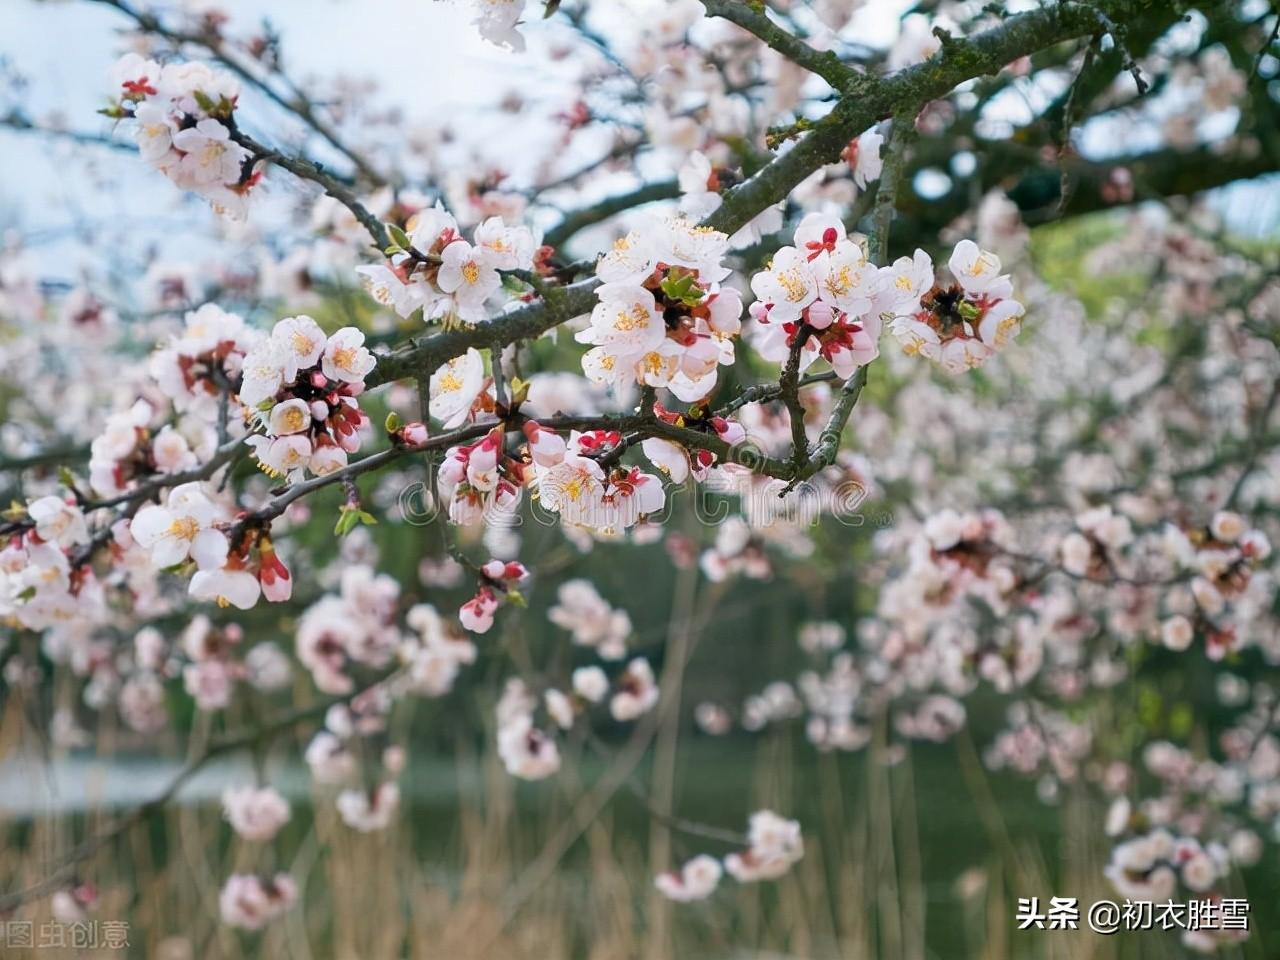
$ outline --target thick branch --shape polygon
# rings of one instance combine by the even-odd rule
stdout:
[[[834,161],[848,141],[891,113],[911,118],[929,101],[944,96],[956,86],[975,77],[995,73],[1018,58],[1063,41],[1092,33],[1097,29],[1096,17],[1077,5],[1053,6],[1010,17],[998,26],[967,39],[948,41],[935,57],[883,79],[857,75],[847,85],[845,95],[828,115],[813,125],[812,129],[790,150],[774,159],[754,176],[728,194],[722,206],[706,221],[713,227],[731,233],[767,207],[784,199],[801,181],[820,166]],[[1134,0],[1099,2],[1096,7],[1114,18],[1145,5]]]

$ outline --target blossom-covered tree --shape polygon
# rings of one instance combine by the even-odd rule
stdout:
[[[967,732],[969,697],[996,695],[1005,721],[983,743],[988,768],[1032,779],[1047,801],[1069,786],[1105,799],[1115,896],[1140,900],[1231,898],[1280,820],[1280,695],[1260,675],[1280,661],[1272,547],[1279,494],[1276,248],[1233,234],[1200,195],[1277,170],[1276,14],[1264,4],[1057,0],[1034,4],[919,3],[886,48],[859,41],[873,3],[652,0],[625,18],[612,3],[471,0],[479,35],[546,73],[550,96],[514,91],[486,117],[430,116],[415,129],[369,91],[334,79],[295,80],[278,33],[201,4],[177,10],[100,0],[117,14],[123,54],[103,82],[104,120],[31,116],[17,84],[2,119],[21,133],[134,153],[148,188],[192,195],[211,208],[207,253],[171,259],[160,231],[136,277],[98,271],[53,284],[21,243],[0,251],[5,481],[13,499],[0,524],[3,683],[64,746],[109,717],[146,736],[193,710],[220,731],[196,745],[178,783],[61,854],[37,881],[0,889],[0,912],[72,890],[99,850],[170,800],[207,761],[306,729],[305,765],[348,830],[376,833],[394,823],[413,745],[393,718],[410,702],[472,691],[503,767],[516,779],[547,781],[584,752],[616,753],[617,789],[652,743],[683,723],[711,736],[797,722],[816,751],[894,750]],[[804,666],[738,701],[681,702],[694,644],[734,581],[770,579],[851,596],[851,616],[818,605],[794,631]],[[657,892],[679,903],[707,899],[722,884],[777,880],[804,857],[803,824],[781,810],[716,825],[680,820],[668,797],[653,817],[698,841],[688,859],[651,863]],[[225,819],[255,855],[219,882],[222,921],[256,931],[289,911],[299,885],[265,853],[290,819],[290,803],[265,779],[226,790]],[[1092,706],[1117,689],[1172,670],[1209,679],[1222,710],[1120,742]],[[627,593],[564,571],[558,547],[634,571],[675,570],[697,599],[671,611],[665,643],[640,643]],[[502,639],[542,615],[562,642],[545,659]],[[1211,952],[1240,938],[1227,929],[1185,932],[1187,945]],[[520,154],[521,175],[507,173],[494,142]],[[540,135],[491,133],[518,118]]]

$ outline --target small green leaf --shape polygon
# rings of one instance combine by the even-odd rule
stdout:
[[[340,515],[337,523],[334,529],[334,534],[339,537],[344,537],[359,524],[358,509],[343,506],[340,511]]]
[[[394,411],[388,413],[384,423],[384,428],[388,434],[392,434],[399,430],[402,425],[399,415]]]
[[[412,245],[410,240],[405,231],[395,224],[388,222],[386,226],[388,233],[392,239],[397,245],[405,250],[409,249]]]
[[[517,405],[524,402],[527,398],[531,386],[530,382],[523,380],[518,377],[512,377],[510,384],[511,396],[513,405]]]
[[[520,591],[513,588],[507,591],[506,596],[506,600],[515,606],[522,608],[527,608],[527,603],[526,599]]]
[[[213,113],[217,108],[217,104],[206,94],[198,89],[193,92],[193,97],[200,108],[207,113]]]
[[[692,273],[671,271],[661,282],[661,288],[667,299],[692,306],[699,304],[705,296]]]

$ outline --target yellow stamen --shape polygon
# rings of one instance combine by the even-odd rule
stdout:
[[[168,534],[182,539],[191,540],[195,538],[199,532],[200,528],[198,523],[193,517],[181,517],[174,520],[171,524],[168,530]]]

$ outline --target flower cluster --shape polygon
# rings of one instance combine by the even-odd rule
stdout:
[[[632,632],[632,624],[627,611],[613,608],[587,579],[573,579],[560,584],[557,593],[557,603],[548,610],[548,618],[553,624],[570,631],[572,643],[593,649],[604,660],[621,660],[626,654],[626,643]]]
[[[1237,630],[1226,614],[1233,605],[1247,605],[1246,593],[1253,579],[1253,572],[1271,556],[1271,543],[1264,532],[1249,525],[1242,516],[1232,511],[1215,512],[1208,526],[1187,530],[1171,525],[1165,529],[1164,547],[1181,570],[1191,577],[1189,586],[1169,591],[1165,601],[1168,615],[1161,625],[1161,641],[1169,649],[1180,650],[1188,648],[1198,632],[1204,637],[1206,655],[1213,660],[1220,660],[1238,648]]]
[[[680,870],[659,875],[655,879],[655,888],[669,899],[678,902],[688,902],[706,899],[715,891],[724,872],[728,872],[733,878],[742,883],[776,879],[786,874],[792,865],[803,857],[803,841],[798,821],[788,820],[768,810],[759,810],[749,817],[748,850],[728,854],[721,863],[710,856],[700,855],[686,862]]]
[[[326,711],[324,728],[315,735],[307,748],[305,757],[314,779],[319,784],[344,787],[334,797],[334,806],[346,827],[362,833],[384,830],[391,824],[400,804],[400,788],[396,780],[405,768],[407,757],[404,748],[386,743],[387,717],[394,700],[394,692],[388,684],[382,683],[371,687],[352,698],[348,704],[336,704]]]
[[[261,333],[245,325],[243,318],[210,303],[186,314],[183,331],[169,343],[151,355],[147,369],[178,412],[190,412],[207,422],[214,422],[218,415],[219,400],[241,376],[244,359],[262,340]],[[176,454],[168,453],[163,456],[171,464],[178,461]],[[162,458],[157,450],[157,461]]]
[[[581,360],[584,372],[591,381],[621,386],[632,383],[667,388],[682,400],[692,402],[709,395],[716,385],[719,365],[734,363],[733,339],[740,333],[742,305],[739,293],[720,284],[730,271],[720,264],[728,243],[727,235],[680,218],[666,218],[618,239],[597,265],[597,276],[604,282],[596,290],[599,301],[591,314],[590,325],[576,335],[579,342],[593,345]]]
[[[664,896],[676,902],[691,902],[706,899],[715,891],[723,874],[721,863],[713,857],[703,854],[695,857],[685,863],[679,871],[672,871],[658,875],[654,882],[656,889]]]
[[[251,842],[264,842],[272,839],[290,818],[289,803],[272,787],[247,786],[227,787],[222,796],[224,815],[238,836]]]
[[[297,483],[307,470],[320,477],[345,467],[348,453],[360,449],[360,431],[368,422],[356,399],[364,391],[364,380],[377,362],[364,344],[364,334],[354,327],[343,327],[328,337],[311,317],[297,316],[279,320],[269,336],[243,359],[243,378],[238,392],[241,402],[252,409],[265,434],[247,438],[262,471]]]
[[[782,876],[803,857],[803,842],[800,825],[797,821],[786,819],[768,810],[761,810],[751,815],[749,822],[748,849],[740,853],[729,854],[724,861],[725,870],[739,882],[747,882],[776,879]]]
[[[352,565],[343,570],[338,593],[324,596],[309,607],[299,620],[295,642],[298,659],[311,673],[316,686],[323,692],[340,695],[349,693],[355,688],[350,668],[359,665],[376,669],[384,668],[393,661],[401,645],[401,637],[394,624],[400,588],[395,579],[385,574],[376,575],[367,565]]]
[[[896,309],[890,329],[909,355],[921,355],[938,363],[951,373],[963,372],[981,366],[1016,335],[1025,308],[1012,298],[1013,290],[1009,276],[1000,274],[1001,262],[995,254],[982,250],[973,241],[965,239],[957,244],[949,260],[949,268],[955,282],[946,287],[933,286],[920,300],[918,309]]]
[[[757,298],[750,311],[753,318],[765,328],[754,344],[763,358],[785,364],[797,342],[801,342],[800,370],[822,357],[844,379],[879,355],[880,315],[899,306],[903,299],[927,283],[918,271],[910,272],[894,267],[882,272],[868,262],[860,237],[849,237],[839,219],[814,213],[805,216],[794,233],[794,246],[784,246],[775,254],[767,269],[753,276],[750,284]]]
[[[577,718],[608,699],[609,713],[616,722],[632,722],[652,710],[658,703],[660,692],[650,664],[643,658],[635,658],[611,681],[602,668],[592,665],[573,669],[568,692],[553,686],[545,687],[540,698],[519,678],[509,680],[497,709],[499,754],[510,775],[535,781],[550,775],[559,768],[560,760],[554,732],[571,730]]]
[[[31,502],[26,508],[27,528],[10,538],[0,551],[0,617],[12,618],[29,629],[36,630],[87,615],[86,604],[93,604],[100,592],[97,582],[88,570],[73,565],[71,554],[90,542],[88,526],[81,508],[54,496],[46,496]]]
[[[248,194],[261,178],[261,172],[253,172],[252,154],[234,140],[235,126],[233,115],[239,95],[239,82],[231,75],[200,62],[161,64],[130,52],[111,68],[117,99],[107,113],[118,118],[131,118],[135,124],[134,138],[144,161],[170,178],[179,187],[207,197],[218,211],[241,217],[246,213]]]
[[[613,534],[632,527],[663,508],[667,497],[658,477],[633,466],[602,466],[600,458],[616,450],[622,442],[621,433],[602,430],[584,432],[572,431],[567,441],[531,422],[526,425],[540,507],[558,515],[563,523],[606,534]]]
[[[266,530],[250,529],[230,544],[225,531],[230,521],[227,510],[211,496],[204,482],[191,482],[170,489],[163,505],[153,504],[142,507],[126,528],[128,540],[146,552],[154,569],[181,572],[195,568],[188,590],[191,597],[246,609],[254,606],[261,595],[273,603],[288,600],[292,593],[292,577]]]
[[[651,710],[656,705],[659,698],[659,690],[651,667],[647,660],[638,657],[629,662],[624,670],[615,681],[614,692],[609,704],[610,712],[614,719],[624,723],[634,720]]]
[[[479,568],[480,584],[475,595],[460,607],[459,619],[464,628],[475,633],[485,633],[492,627],[495,614],[503,598],[518,603],[523,601],[515,586],[528,578],[528,570],[518,561],[506,561],[491,559]]]
[[[553,736],[534,724],[534,714],[538,707],[538,699],[519,679],[510,679],[497,706],[498,731],[497,736],[498,754],[510,775],[529,780],[544,779],[559,770],[561,760],[557,744]]]
[[[278,873],[271,877],[237,873],[230,876],[224,885],[219,898],[219,904],[222,921],[230,926],[251,930],[260,930],[268,923],[287,911],[297,900],[298,892],[296,885],[288,874]]]
[[[448,504],[448,515],[451,522],[462,525],[472,525],[484,522],[495,522],[502,517],[512,515],[518,508],[525,479],[525,465],[505,452],[505,436],[502,427],[495,427],[481,440],[469,445],[459,445],[448,449],[437,479],[439,492]]]
[[[420,309],[424,320],[453,315],[469,323],[488,320],[486,303],[502,286],[500,271],[529,270],[534,266],[535,243],[528,227],[506,225],[501,217],[490,217],[475,227],[471,243],[464,238],[454,217],[438,206],[421,209],[408,218],[402,239],[408,243],[407,249],[398,244],[388,251],[388,264],[356,267],[362,283],[375,300],[405,318]]]
[[[710,470],[716,466],[717,456],[707,449],[690,450],[683,445],[660,437],[648,437],[642,443],[641,448],[646,457],[664,474],[677,484],[683,483],[689,476],[700,482],[706,479]],[[668,410],[655,400],[653,411],[659,419],[678,427],[713,436],[731,447],[741,444],[746,438],[746,430],[736,421],[710,413],[706,408],[698,405],[683,413]]]
[[[111,413],[90,445],[89,482],[93,492],[105,497],[117,496],[127,490],[133,480],[144,478],[159,472],[175,472],[191,465],[190,448],[183,435],[175,431],[163,429],[157,431],[152,428],[157,412],[146,400],[139,399],[126,409]]]
[[[428,604],[416,604],[406,613],[406,625],[412,633],[402,641],[398,653],[399,661],[405,665],[406,692],[432,697],[442,696],[451,690],[462,666],[474,663],[477,651],[475,645],[454,625],[441,618],[435,608]]]
[[[1159,903],[1172,900],[1178,893],[1180,884],[1193,897],[1220,898],[1220,891],[1214,896],[1215,887],[1230,875],[1233,864],[1228,849],[1217,842],[1204,847],[1194,837],[1176,836],[1161,828],[1129,838],[1114,848],[1104,873],[1119,894],[1129,899]],[[1247,940],[1247,930],[1214,929],[1186,930],[1183,935],[1184,945],[1203,952],[1212,953],[1222,946]],[[1113,808],[1112,815],[1124,813],[1128,803],[1122,799],[1118,810]]]

